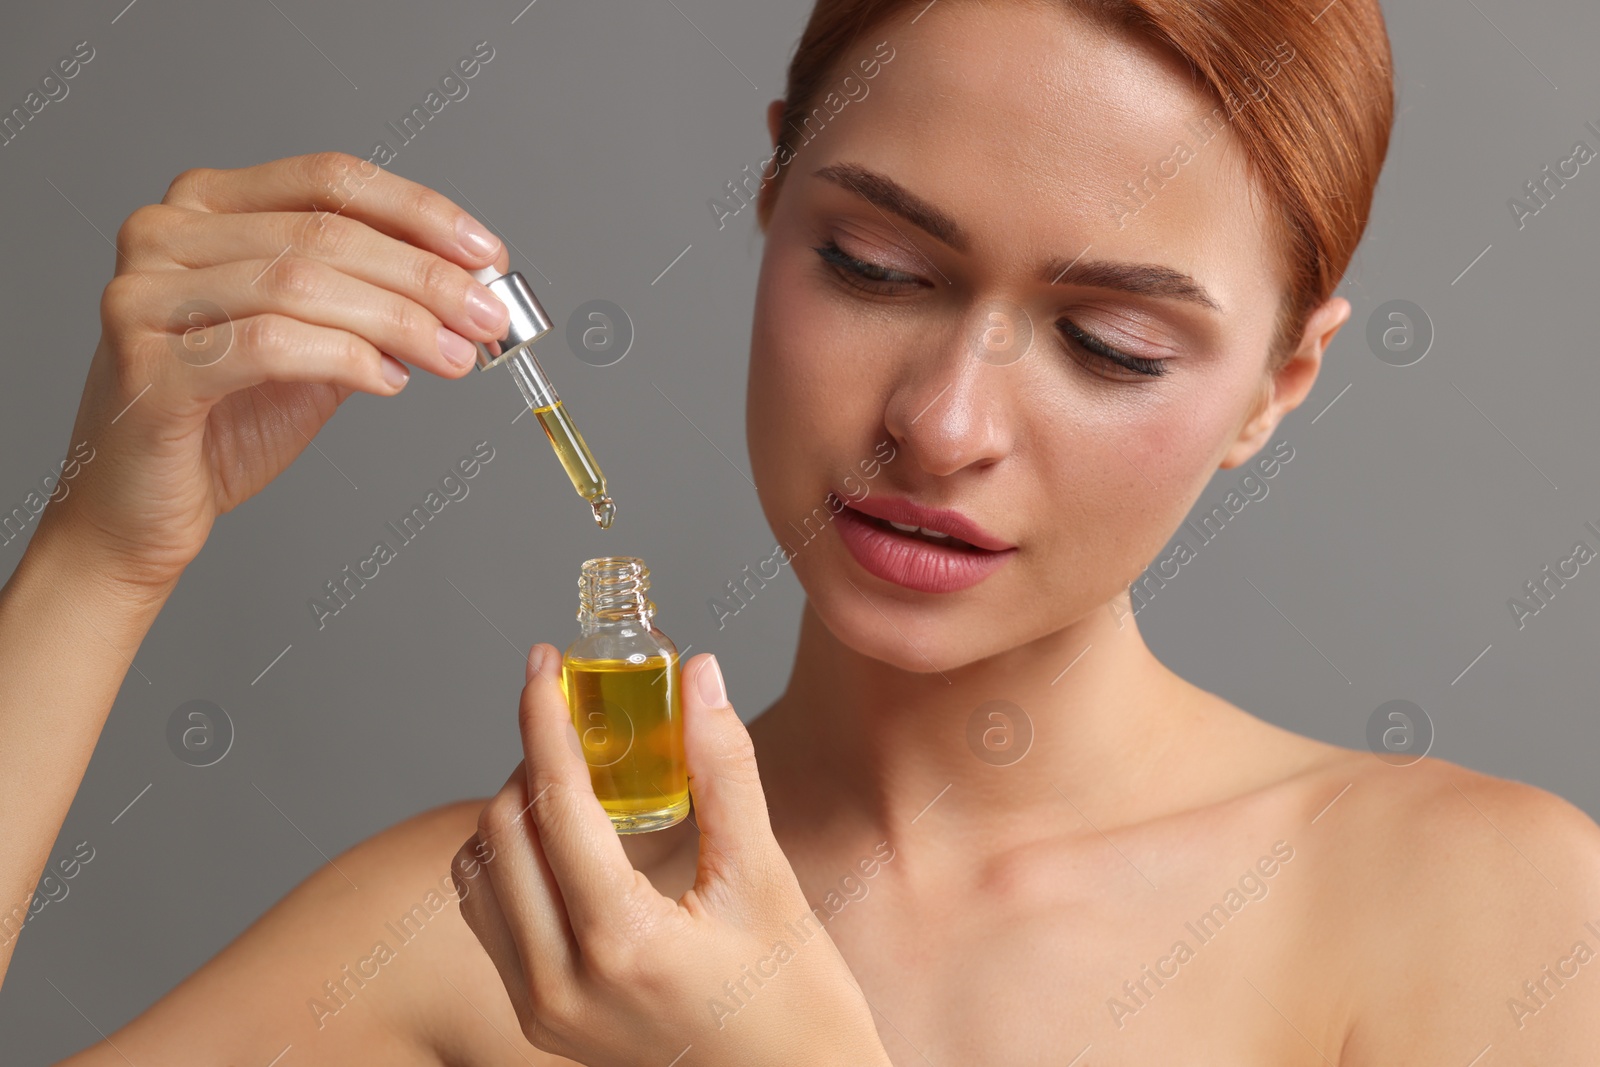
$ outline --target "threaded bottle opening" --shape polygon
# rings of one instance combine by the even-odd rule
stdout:
[[[583,563],[578,580],[579,593],[578,622],[592,624],[605,621],[635,620],[648,623],[655,612],[655,604],[645,595],[650,585],[649,570],[642,560],[636,557],[612,556],[587,560]]]

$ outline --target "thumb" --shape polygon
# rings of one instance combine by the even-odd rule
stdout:
[[[702,652],[683,669],[684,743],[693,806],[701,836],[700,882],[708,877],[731,884],[758,881],[765,876],[775,845],[750,735],[729,702],[716,656]]]

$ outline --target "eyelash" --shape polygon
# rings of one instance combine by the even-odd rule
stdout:
[[[1135,373],[1149,377],[1161,377],[1168,372],[1166,361],[1132,355],[1107,344],[1094,335],[1088,333],[1069,320],[1064,318],[1057,321],[1058,328],[1085,350]]]
[[[823,245],[814,249],[824,260],[851,273],[876,282],[904,283],[917,281],[913,276],[903,275],[900,279],[889,276],[903,273],[857,259],[844,252],[832,239]]]
[[[1123,352],[1085,331],[1064,317],[1056,323],[1066,337],[1078,347],[1092,355],[1134,373],[1148,377],[1161,377],[1167,373],[1166,361],[1137,356]],[[917,278],[849,256],[832,239],[813,249],[826,262],[832,265],[842,274],[854,275],[855,279],[845,277],[846,283],[874,292],[871,286],[862,284],[862,280],[879,284],[905,284],[917,282]]]

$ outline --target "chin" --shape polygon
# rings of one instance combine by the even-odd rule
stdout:
[[[1005,648],[994,625],[1000,586],[987,583],[952,594],[933,594],[891,586],[862,570],[832,530],[826,541],[796,555],[791,564],[813,610],[838,642],[858,653],[913,674],[932,674],[952,670]]]

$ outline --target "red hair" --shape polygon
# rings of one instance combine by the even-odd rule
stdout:
[[[1180,55],[1219,105],[1228,104],[1231,123],[1252,173],[1280,217],[1277,225],[1288,269],[1287,287],[1268,358],[1274,368],[1290,355],[1308,316],[1337,287],[1364,231],[1390,136],[1394,106],[1392,61],[1386,29],[1377,0],[1056,0],[1115,29],[1147,35]],[[786,160],[796,149],[789,139],[855,41],[902,10],[926,8],[926,0],[817,0],[789,66],[779,142]],[[1294,57],[1271,71],[1272,90],[1262,95],[1259,65],[1286,44]],[[773,197],[765,197],[760,208],[768,212]]]

